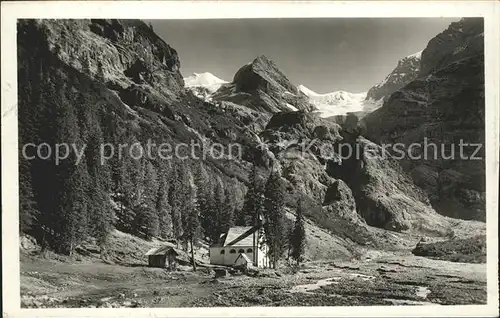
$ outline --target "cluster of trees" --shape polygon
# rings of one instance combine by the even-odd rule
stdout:
[[[98,150],[103,140],[103,134],[98,116],[99,103],[90,97],[79,94],[68,87],[64,77],[53,70],[52,78],[47,74],[50,70],[42,67],[39,76],[27,76],[30,72],[20,72],[20,81],[30,79],[30,85],[20,85],[19,114],[20,133],[19,144],[20,153],[19,160],[20,184],[20,231],[32,233],[44,247],[53,247],[57,252],[71,253],[82,240],[89,236],[95,237],[100,244],[105,243],[107,235],[112,227],[113,217],[109,196],[110,188],[108,167],[99,164],[99,155]],[[35,147],[23,148],[30,143],[37,145],[46,144],[37,154]],[[55,152],[67,157],[63,160],[56,161]],[[79,159],[74,149],[83,150],[83,155]],[[56,148],[64,143],[65,147]],[[70,105],[82,105],[74,108]]]
[[[134,122],[129,123],[107,102],[100,97],[101,86],[82,74],[64,69],[56,57],[52,55],[43,41],[44,35],[35,36],[37,31],[29,30],[29,25],[19,31],[20,52],[18,75],[19,83],[19,178],[20,232],[32,234],[44,248],[50,248],[60,253],[71,254],[77,246],[91,237],[96,239],[104,254],[110,233],[114,228],[147,239],[153,238],[174,239],[185,247],[191,245],[191,254],[198,239],[203,238],[214,244],[232,225],[255,225],[262,215],[273,267],[281,259],[288,243],[292,248],[292,257],[300,262],[305,239],[302,212],[298,213],[296,224],[288,237],[284,219],[285,194],[278,170],[272,170],[267,180],[261,180],[255,166],[251,173],[247,192],[241,209],[232,180],[221,180],[203,163],[184,160],[169,160],[135,159],[131,156],[115,157],[103,164],[101,160],[100,146],[104,143],[131,144],[140,141],[141,135]],[[81,157],[71,150],[66,159],[57,162],[53,153],[57,145],[63,143],[75,149],[84,149]],[[39,145],[45,142],[52,153],[36,153],[36,148],[23,148],[28,143]],[[155,134],[145,130],[142,137],[150,137]]]
[[[231,225],[236,205],[231,186],[224,186],[221,179],[212,185],[204,167],[185,161],[156,161],[145,158],[137,160],[130,156],[115,157],[102,165],[100,148],[103,143],[122,144],[132,144],[153,135],[150,131],[138,131],[136,123],[127,121],[119,111],[100,97],[101,86],[82,74],[66,70],[56,57],[49,52],[43,36],[27,37],[36,31],[20,32],[20,48],[31,48],[25,51],[20,50],[19,81],[19,145],[20,231],[34,236],[44,248],[50,248],[61,253],[71,254],[76,246],[90,237],[96,238],[104,251],[110,231],[114,228],[148,239],[156,237],[192,244],[201,234],[215,239],[217,231],[222,231]],[[63,160],[56,161],[54,150],[62,143],[70,147],[69,156]],[[24,148],[26,144],[46,145],[40,155],[35,147]],[[84,150],[80,158],[73,149]],[[212,220],[216,220],[217,227],[212,225]]]
[[[292,228],[288,230],[285,220],[285,192],[279,170],[275,168],[272,169],[267,180],[262,180],[257,173],[255,164],[251,171],[248,189],[246,194],[243,208],[237,217],[237,225],[254,225],[261,221],[258,218],[263,217],[263,224],[266,236],[266,242],[269,248],[269,255],[271,266],[276,269],[279,260],[284,257],[284,253],[287,247],[290,251],[290,256],[299,264],[303,257],[305,249],[305,230],[303,214],[303,206],[301,201],[299,201],[297,212],[296,221]]]

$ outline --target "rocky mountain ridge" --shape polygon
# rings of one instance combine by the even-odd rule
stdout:
[[[394,92],[403,87],[417,77],[420,71],[420,63],[422,51],[421,51],[405,57],[398,61],[396,68],[392,72],[388,74],[384,80],[374,86],[367,92],[366,97],[367,100],[379,101],[388,97]]]
[[[429,41],[427,47],[422,51],[421,70],[420,76],[425,76],[451,64],[470,57],[475,57],[484,55],[484,20],[481,18],[464,18],[459,21],[451,23],[448,28]]]
[[[224,145],[236,143],[242,146],[242,157],[237,159],[226,156],[209,157],[201,160],[171,161],[152,160],[144,163],[153,174],[182,165],[189,176],[201,169],[206,180],[219,180],[224,189],[234,190],[234,206],[241,206],[252,164],[257,165],[259,174],[265,177],[273,166],[279,167],[286,190],[286,205],[292,212],[301,196],[307,207],[306,218],[329,232],[332,238],[344,245],[346,258],[359,246],[391,246],[391,240],[380,240],[380,229],[440,235],[447,235],[454,227],[460,235],[456,222],[436,213],[430,204],[428,194],[418,188],[396,160],[385,160],[378,145],[359,135],[357,127],[323,119],[313,113],[314,107],[309,100],[277,67],[268,57],[261,56],[238,70],[231,83],[223,84],[207,101],[196,97],[190,89],[185,89],[177,52],[156,35],[145,23],[133,20],[22,20],[19,25],[20,128],[24,132],[29,131],[30,113],[36,110],[33,100],[42,101],[46,110],[63,95],[74,100],[69,104],[83,118],[91,118],[95,128],[102,132],[104,142],[115,143],[123,141],[145,143],[150,139],[175,145],[196,140],[207,146],[216,143]],[[344,156],[342,145],[360,149],[375,148],[375,157],[368,157],[363,153],[357,157]],[[33,89],[29,82],[41,77],[55,92],[53,98],[48,98],[44,91]],[[80,124],[78,130],[82,138],[87,138],[90,126]],[[117,191],[113,190],[110,197],[116,202]],[[91,100],[86,107],[78,101]]]
[[[485,172],[484,149],[485,106],[484,93],[484,52],[483,19],[465,18],[458,22],[452,23],[448,29],[431,39],[422,53],[421,70],[417,78],[391,95],[381,108],[365,117],[362,124],[365,136],[378,143],[402,143],[407,147],[412,144],[416,144],[414,154],[419,160],[405,158],[401,163],[412,176],[414,181],[427,192],[435,209],[445,215],[466,219],[485,220]],[[478,145],[463,148],[463,155],[458,152],[461,143]],[[425,153],[429,153],[430,158],[425,158]]]
[[[221,102],[224,101],[242,105],[255,110],[268,113],[275,113],[280,111],[301,110],[313,110],[314,106],[310,104],[306,96],[301,92],[297,88],[278,68],[272,60],[265,56],[259,56],[251,62],[241,67],[236,73],[232,82],[221,86],[221,88],[212,95],[213,100]]]

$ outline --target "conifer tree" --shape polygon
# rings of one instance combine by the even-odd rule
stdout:
[[[75,247],[85,238],[88,233],[88,198],[86,190],[89,180],[85,158],[77,163],[76,153],[70,152],[69,156],[61,162],[54,162],[56,169],[57,182],[53,185],[56,194],[56,211],[57,215],[54,221],[55,225],[56,239],[55,237],[56,246],[60,252],[66,253],[71,255]],[[61,144],[74,145],[77,149],[81,149],[83,143],[80,139],[76,115],[72,106],[68,101],[64,93],[66,88],[64,83],[60,83],[58,94],[55,107],[57,128],[55,141]]]
[[[97,243],[101,249],[101,257],[105,256],[107,241],[109,234],[113,228],[114,217],[114,212],[111,206],[111,200],[110,195],[111,185],[110,178],[111,172],[108,166],[100,163],[100,146],[104,141],[102,132],[97,115],[97,103],[93,100],[87,100],[80,95],[74,98],[75,102],[73,104],[78,107],[77,111],[80,129],[82,131],[81,138],[86,141],[85,155],[89,179],[87,187],[88,207],[89,234],[97,239]]]
[[[33,193],[39,213],[37,225],[34,229],[34,235],[39,242],[43,250],[56,245],[56,238],[59,232],[55,220],[60,220],[60,212],[54,207],[58,206],[58,197],[59,187],[58,168],[51,159],[45,161],[37,157],[31,162],[31,176]],[[34,126],[34,138],[30,142],[37,144],[46,143],[52,146],[57,142],[57,126],[56,121],[59,117],[57,107],[54,107],[54,102],[58,100],[58,96],[54,83],[50,78],[50,70],[46,70],[41,64],[35,66],[35,72],[37,76],[33,76],[37,85],[33,86],[34,91],[32,103],[37,103],[32,114]],[[23,116],[24,111],[20,109],[19,116]],[[42,155],[47,155],[46,151],[42,151]],[[47,187],[47,183],[53,185],[52,187]]]
[[[201,231],[199,217],[199,211],[197,203],[196,192],[196,188],[189,186],[188,194],[187,199],[185,203],[185,209],[182,218],[183,228],[184,232],[182,236],[183,242],[190,245],[190,249],[193,271],[196,271],[196,263],[194,255],[194,246],[200,236]]]
[[[135,233],[134,234],[147,240],[150,240],[158,235],[158,224],[159,222],[158,217],[153,208],[149,206],[141,204],[135,208],[136,215],[135,228]]]
[[[234,177],[233,177],[230,183],[231,184],[228,188],[230,192],[230,194],[234,203],[234,210],[235,210],[234,218],[236,221],[236,215],[238,210],[242,210],[244,204],[245,194],[245,188],[244,184]]]
[[[89,210],[89,214],[91,229],[91,233],[96,239],[102,251],[107,241],[108,235],[113,227],[114,214],[110,202],[110,198],[108,190],[109,171],[106,166],[101,165],[98,161],[99,161],[97,149],[102,139],[100,137],[98,132],[97,135],[91,135],[87,148],[88,149],[87,156],[92,159],[87,161],[88,168],[90,179],[88,190],[90,203]]]
[[[71,255],[75,247],[83,241],[87,237],[88,233],[87,227],[88,221],[87,215],[88,207],[88,202],[86,192],[86,182],[88,182],[88,177],[85,165],[85,161],[75,166],[74,171],[70,172],[70,176],[64,181],[60,183],[65,189],[60,195],[60,203],[58,208],[60,217],[59,226],[58,228],[59,232],[56,239],[58,251],[67,254]]]
[[[234,224],[237,226],[245,226],[246,224],[246,216],[245,212],[243,208],[240,209],[236,210],[235,209]]]
[[[212,231],[212,236],[211,241],[216,242],[219,238],[223,230],[222,226],[223,220],[223,212],[225,201],[225,194],[221,179],[217,178],[213,195],[214,196],[213,205],[213,210],[214,228]]]
[[[89,144],[88,135],[82,132],[91,132],[90,126],[82,127],[79,123],[78,110],[85,109],[85,113],[92,113],[91,104],[80,92],[76,93],[68,83],[74,83],[71,73],[63,75],[53,62],[58,58],[52,54],[44,41],[47,35],[42,29],[36,36],[23,39],[25,32],[20,32],[21,42],[28,40],[23,46],[34,49],[29,51],[30,56],[27,60],[23,57],[20,68],[20,98],[19,109],[20,143],[30,142],[37,144],[46,143],[52,151],[52,155],[45,159],[36,158],[27,163],[20,159],[20,218],[22,230],[32,233],[44,249],[50,246],[59,252],[71,254],[76,246],[86,239],[89,234],[93,235],[90,217],[94,215],[92,211],[97,205],[91,200],[97,198],[89,190],[92,186],[93,177],[89,175],[92,171],[87,151],[78,163],[73,147],[83,150],[83,144]],[[58,154],[66,157],[57,162],[54,159],[57,144],[63,147]],[[98,200],[101,208],[107,200]],[[63,152],[69,150],[69,155]]]
[[[130,183],[127,174],[129,171],[127,165],[131,165],[131,158],[127,155],[120,157],[114,154],[108,162],[109,178],[109,184],[108,182],[110,196],[115,203],[116,204],[114,222],[114,226],[119,230],[130,233],[131,223],[129,222],[125,222],[125,219],[133,220],[133,216],[128,205],[131,198],[126,195],[128,191],[127,187]],[[128,143],[124,132],[113,129],[111,123],[111,116],[108,112],[104,112],[104,121],[102,129],[103,133],[103,138],[105,141],[115,145],[124,144]],[[111,153],[106,153],[106,155],[111,155]],[[129,215],[129,217],[124,216]]]
[[[143,166],[142,186],[139,187],[140,191],[139,196],[138,203],[135,209],[136,214],[134,222],[135,226],[135,234],[145,238],[150,239],[158,235],[159,231],[159,222],[158,215],[156,211],[156,197],[158,189],[156,171],[154,167],[149,161],[145,160]]]
[[[139,181],[140,165],[138,161],[127,156],[123,156],[120,171],[121,176],[119,181],[120,185],[118,201],[120,201],[120,206],[118,212],[118,219],[117,228],[125,232],[133,234],[134,232],[133,226],[136,216],[136,212],[134,209],[138,204],[137,190],[136,186],[138,185]]]
[[[199,219],[198,212],[196,208],[192,203],[188,203],[188,207],[187,205],[184,217],[184,240],[190,244],[190,248],[193,270],[196,271],[196,262],[194,256],[194,247],[195,241],[197,241],[199,237],[200,232]]]
[[[183,225],[183,211],[187,201],[189,197],[189,182],[185,165],[182,161],[174,162],[175,169],[172,177],[171,186],[169,190],[169,201],[171,208],[171,214],[173,234],[177,240],[181,240],[184,232]]]
[[[38,216],[39,212],[36,205],[35,194],[33,187],[32,170],[32,161],[26,158],[33,157],[34,151],[27,151],[25,159],[23,152],[23,147],[27,144],[36,142],[36,133],[34,120],[37,116],[38,108],[32,109],[29,106],[31,96],[35,95],[33,89],[27,85],[20,85],[19,90],[19,95],[25,97],[19,99],[18,109],[19,127],[19,209],[20,233],[26,233],[35,234],[36,230],[36,226],[39,221]],[[22,76],[26,73],[19,71],[19,82],[26,82],[29,80]]]
[[[256,165],[253,165],[250,176],[248,190],[246,194],[242,211],[237,219],[237,225],[255,225],[258,219],[259,215],[263,213],[264,206],[263,187],[262,182],[257,173]]]
[[[219,233],[217,221],[217,210],[218,208],[215,201],[214,192],[212,188],[212,183],[207,175],[201,163],[195,174],[196,196],[197,202],[196,204],[200,214],[200,224],[204,237],[208,238],[210,243],[214,243],[218,238]]]
[[[144,192],[144,185],[145,161],[140,159],[140,150],[136,148],[128,149],[124,156],[121,158],[119,184],[121,188],[118,192],[118,200],[120,203],[120,207],[118,212],[119,216],[119,223],[117,224],[120,230],[133,234],[137,234],[136,221],[138,220],[137,213],[142,201],[141,197]],[[125,132],[120,142],[129,145],[139,142],[138,141],[130,130]]]
[[[224,201],[222,206],[220,215],[219,219],[219,223],[220,233],[226,232],[229,228],[233,226],[234,222],[235,206],[235,199],[230,187],[227,187],[224,192]]]
[[[295,223],[290,237],[291,256],[297,263],[298,266],[303,259],[303,257],[305,250],[306,237],[304,221],[303,212],[303,203],[301,199],[299,199],[297,207],[297,211]]]
[[[144,170],[142,179],[142,183],[140,199],[142,204],[152,208],[155,206],[156,198],[156,194],[158,190],[158,175],[155,167],[149,160],[144,160],[143,164]]]
[[[172,226],[171,211],[171,207],[168,201],[168,189],[165,176],[162,176],[158,189],[156,200],[156,211],[158,216],[159,224],[159,236],[164,239],[168,238],[172,236]]]
[[[279,259],[281,258],[286,240],[284,222],[284,190],[280,181],[281,178],[278,169],[273,169],[267,181],[265,189],[265,216],[266,220],[265,227],[266,236],[269,248],[269,254],[273,268],[276,268]]]

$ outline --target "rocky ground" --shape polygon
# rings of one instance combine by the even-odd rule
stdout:
[[[459,263],[414,256],[409,252],[384,252],[367,250],[361,260],[341,261],[313,261],[305,263],[298,268],[283,266],[277,270],[261,270],[256,277],[238,274],[216,279],[211,269],[200,268],[194,273],[190,267],[183,267],[173,272],[158,268],[150,268],[144,263],[116,264],[82,258],[78,260],[64,258],[42,257],[36,253],[21,252],[21,307],[26,308],[76,307],[183,307],[228,306],[333,306],[366,305],[485,304],[487,299],[486,282],[486,264]]]

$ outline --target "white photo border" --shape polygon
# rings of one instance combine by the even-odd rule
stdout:
[[[310,2],[302,1],[80,1],[13,1],[1,3],[1,45],[2,129],[1,133],[2,177],[2,279],[3,317],[250,317],[330,317],[334,316],[377,317],[415,317],[434,316],[479,317],[498,316],[498,188],[499,166],[499,117],[500,1],[347,1],[343,2],[321,1]],[[359,17],[384,18],[397,17],[483,17],[485,33],[486,146],[487,232],[487,282],[488,298],[487,305],[436,306],[363,306],[341,307],[273,307],[225,308],[221,307],[205,308],[128,308],[110,309],[104,308],[58,309],[20,309],[20,286],[18,196],[18,138],[17,115],[17,64],[16,25],[17,19],[30,18],[105,18],[148,19],[279,18]]]

